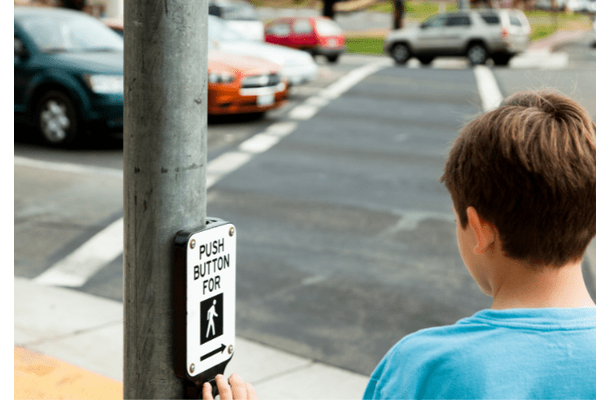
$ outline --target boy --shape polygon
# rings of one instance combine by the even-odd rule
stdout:
[[[365,399],[448,398],[452,399],[547,398],[595,398],[595,354],[596,314],[595,305],[585,286],[581,266],[586,248],[595,234],[596,200],[596,126],[578,104],[563,96],[549,92],[525,92],[511,96],[498,108],[476,118],[463,129],[452,147],[441,180],[447,187],[453,201],[459,250],[465,265],[483,292],[493,298],[492,306],[452,325],[421,330],[405,337],[390,350],[374,371],[364,394]],[[230,388],[223,376],[217,379],[222,400],[231,399],[231,389],[240,393],[235,398],[255,398],[254,390],[232,375]],[[211,388],[206,386],[203,399],[211,399]]]
[[[585,286],[581,265],[586,248],[595,234],[596,200],[596,128],[584,109],[570,99],[550,92],[518,93],[505,100],[500,107],[477,118],[465,127],[452,147],[441,180],[446,186],[453,200],[459,250],[465,265],[482,291],[493,298],[491,309],[481,311],[453,325],[422,330],[406,337],[391,349],[373,373],[364,395],[366,399],[446,398],[494,399],[549,398],[596,398],[595,379],[595,305]]]

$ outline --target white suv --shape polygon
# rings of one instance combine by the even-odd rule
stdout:
[[[525,51],[528,45],[531,31],[530,25],[525,15],[519,10],[497,9],[472,10],[438,14],[431,17],[420,25],[390,32],[384,43],[384,51],[394,59],[397,64],[404,65],[413,55],[424,65],[430,64],[436,56],[466,56],[472,65],[484,64],[490,56],[496,65],[507,65],[514,55]]]

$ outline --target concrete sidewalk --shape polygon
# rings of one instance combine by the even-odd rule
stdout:
[[[15,304],[14,334],[15,354],[15,398],[68,399],[122,398],[122,391],[117,390],[122,380],[122,370],[123,308],[122,303],[67,289],[38,285],[30,280],[16,277],[14,282]],[[226,371],[227,375],[238,371],[244,380],[254,384],[260,399],[361,399],[368,377],[343,370],[290,354],[238,337],[236,341],[236,352]],[[99,387],[106,387],[107,391],[100,391]]]

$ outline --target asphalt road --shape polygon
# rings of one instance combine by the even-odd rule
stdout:
[[[463,266],[457,249],[450,197],[439,180],[449,146],[464,122],[481,111],[481,100],[471,68],[405,68],[389,66],[368,77],[323,108],[312,118],[299,122],[295,131],[278,143],[214,185],[208,192],[208,214],[233,222],[238,230],[237,335],[363,374],[369,374],[388,349],[403,336],[418,329],[452,323],[490,305],[492,300],[481,293]],[[96,141],[77,149],[59,150],[44,148],[21,127],[15,127],[15,157],[98,167],[88,173],[42,169],[24,162],[15,164],[15,275],[32,278],[39,275],[122,215],[122,147],[119,139]],[[210,161],[275,122],[287,120],[289,111],[319,90],[353,70],[378,59],[363,57],[345,57],[336,65],[324,65],[320,79],[294,91],[288,106],[261,119],[214,119],[209,125]],[[492,70],[504,96],[538,82],[569,93],[578,93],[583,104],[595,116],[595,59],[577,43],[564,49],[575,61],[558,70],[496,68]],[[95,274],[78,290],[122,301],[122,259],[120,255]],[[588,271],[585,276],[594,295],[594,280]]]

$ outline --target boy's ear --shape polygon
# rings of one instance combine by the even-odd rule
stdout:
[[[498,233],[495,225],[481,217],[473,206],[469,206],[466,211],[467,213],[468,223],[472,228],[476,237],[476,245],[474,251],[478,254],[483,254],[489,247],[495,243]]]

